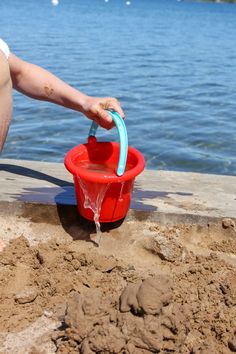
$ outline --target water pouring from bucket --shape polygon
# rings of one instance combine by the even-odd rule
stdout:
[[[114,121],[118,130],[120,143],[114,142],[98,142],[95,136],[98,126],[96,122],[92,123],[89,133],[88,142],[84,144],[72,148],[67,154],[64,161],[66,167],[73,176],[78,210],[81,215],[88,220],[95,221],[97,226],[100,222],[104,223],[117,221],[124,218],[129,210],[135,177],[143,171],[145,164],[143,155],[137,150],[132,147],[128,146],[128,140],[127,133],[124,121],[116,111],[108,111]]]

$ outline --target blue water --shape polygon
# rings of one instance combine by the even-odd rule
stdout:
[[[99,96],[114,96],[119,99],[126,113],[126,123],[130,144],[140,150],[144,154],[148,168],[215,173],[232,175],[236,174],[236,51],[235,47],[236,29],[236,5],[226,4],[187,2],[179,2],[172,0],[131,0],[131,5],[127,6],[125,0],[60,0],[59,6],[53,7],[50,0],[10,0],[0,2],[0,36],[6,40],[15,54],[26,60],[33,62],[49,70],[73,86],[90,95]],[[74,146],[85,142],[91,122],[81,114],[55,105],[30,99],[14,92],[14,116],[2,157],[6,158],[27,159],[62,162],[67,151]],[[117,131],[107,132],[100,128],[98,135],[99,140],[118,140]]]

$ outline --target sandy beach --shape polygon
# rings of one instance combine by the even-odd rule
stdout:
[[[15,225],[2,219],[4,246],[0,259],[0,325],[1,353],[7,354],[78,353],[197,353],[231,353],[236,351],[236,286],[236,227],[233,219],[223,219],[221,222],[205,226],[180,224],[167,227],[156,223],[131,221],[111,232],[104,232],[99,248],[87,240],[73,240],[51,225],[45,230],[42,224],[27,223],[19,218]],[[47,242],[37,242],[34,234],[40,236],[40,231]]]

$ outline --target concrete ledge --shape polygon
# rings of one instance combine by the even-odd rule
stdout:
[[[236,212],[236,177],[204,174],[164,171],[146,170],[136,178],[131,207],[127,218],[147,219],[159,221],[169,219],[180,222],[186,220],[197,222],[201,219],[215,219],[225,217],[235,218]],[[34,214],[33,210],[37,211],[38,218],[40,214],[39,209],[45,218],[56,221],[61,210],[66,208],[74,213],[76,203],[72,178],[62,163],[42,162],[19,160],[0,159],[0,214],[11,213],[30,214],[32,219]]]

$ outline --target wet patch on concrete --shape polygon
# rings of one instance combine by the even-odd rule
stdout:
[[[136,187],[135,187],[133,192],[131,204],[131,208],[134,209],[146,211],[150,212],[152,211],[156,211],[158,210],[157,206],[151,203],[151,200],[162,199],[171,199],[172,201],[171,195],[185,196],[188,197],[193,195],[193,193],[183,192],[160,191],[148,190],[143,190],[142,188]],[[150,200],[150,203],[147,201]]]
[[[28,202],[32,202],[46,204],[53,204],[72,205],[76,205],[76,199],[73,184],[72,186],[68,185],[70,186],[54,187],[29,188],[24,188],[22,193],[14,195],[15,199],[21,201]]]

